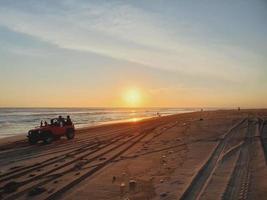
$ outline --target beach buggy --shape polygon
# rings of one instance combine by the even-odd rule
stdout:
[[[75,128],[69,117],[69,116],[65,119],[60,116],[57,118],[51,119],[49,124],[45,122],[44,125],[41,121],[41,125],[38,127],[29,131],[28,134],[28,140],[30,144],[35,144],[39,141],[43,141],[44,143],[49,144],[53,141],[58,139],[62,136],[66,136],[68,140],[69,139],[73,139],[75,135]]]

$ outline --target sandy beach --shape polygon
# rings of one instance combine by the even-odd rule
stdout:
[[[30,146],[27,142],[26,136],[18,136],[1,140],[0,145],[0,199],[70,199],[82,199],[99,200],[110,199],[114,200],[123,199],[137,200],[160,199],[264,199],[267,193],[267,168],[266,164],[267,152],[267,127],[265,122],[267,118],[267,110],[222,110],[216,111],[198,112],[159,117],[141,121],[105,125],[77,130],[75,139],[69,140],[64,138],[48,145],[40,144]]]

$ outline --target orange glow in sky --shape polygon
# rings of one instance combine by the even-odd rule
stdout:
[[[127,89],[123,95],[124,103],[125,101],[126,106],[132,107],[136,107],[141,106],[142,102],[142,95],[139,89],[137,88],[129,88],[131,89]]]

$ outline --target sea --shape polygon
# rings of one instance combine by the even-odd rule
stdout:
[[[41,120],[49,122],[50,119],[57,117],[60,115],[64,117],[69,115],[74,123],[76,128],[80,128],[94,126],[103,124],[120,122],[133,121],[137,121],[142,119],[154,117],[159,114],[162,116],[170,115],[174,114],[192,112],[200,110],[200,108],[133,108],[68,108],[0,108],[0,138],[18,135],[22,134],[26,134],[29,130],[40,125]]]

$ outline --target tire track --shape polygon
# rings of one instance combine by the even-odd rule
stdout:
[[[181,200],[194,199],[199,199],[203,191],[203,190],[207,185],[211,177],[215,170],[217,164],[222,157],[225,147],[230,139],[234,133],[234,130],[238,128],[240,126],[245,122],[247,121],[247,117],[236,124],[226,132],[221,141],[219,142],[209,158],[193,179],[191,183],[181,197]]]
[[[66,163],[53,168],[39,175],[29,179],[27,179],[23,181],[18,183],[17,188],[18,189],[25,187],[27,187],[26,189],[22,189],[22,191],[18,191],[17,193],[7,197],[6,199],[17,199],[17,198],[31,190],[31,189],[47,183],[52,181],[74,170],[75,163],[78,161],[79,161],[87,156],[92,155],[105,148],[112,145],[117,142],[119,141],[117,140],[113,142],[108,144],[104,147],[88,153],[84,155],[74,159]],[[68,167],[69,167],[69,169],[64,171],[66,173],[59,174],[55,176],[47,176],[52,173],[53,173],[58,170],[62,170],[60,169],[64,168]],[[101,157],[101,156],[105,154],[99,154],[96,156],[92,158],[94,159],[89,159],[88,162],[90,162]],[[4,196],[5,193],[3,191],[1,194]],[[105,152],[107,153],[111,150],[109,149]],[[45,179],[47,180],[42,180]]]
[[[152,127],[152,128],[145,131],[141,134],[138,139],[132,142],[132,143],[125,147],[110,158],[106,160],[106,161],[102,163],[97,163],[99,164],[90,167],[89,170],[91,167],[91,170],[85,173],[85,174],[78,178],[72,181],[57,191],[45,198],[45,200],[52,200],[60,198],[62,194],[63,194],[84,180],[88,178],[100,170],[105,167],[109,164],[113,162],[118,161],[118,158],[137,144],[143,139],[155,131],[155,129],[160,128],[160,130],[159,131],[159,132],[152,137],[151,140],[156,137],[160,136],[161,135],[166,131],[174,127],[179,123],[176,122],[172,124],[161,128],[159,127],[161,126]],[[127,141],[126,145],[128,143]]]
[[[248,126],[249,124],[247,135],[243,144],[237,161],[229,182],[227,186],[223,195],[222,199],[226,200],[237,199],[243,200],[247,199],[248,192],[250,181],[250,161],[253,149],[252,150],[253,138],[255,135],[256,129],[255,131],[256,126],[251,126],[253,125],[251,121],[250,120]]]
[[[4,174],[1,174],[0,177],[0,183],[6,180],[7,179],[15,178],[18,176],[15,176],[9,177],[3,180],[1,178],[8,176],[14,173],[17,173],[26,169],[28,169],[33,167],[40,166],[41,167],[44,163],[44,166],[48,166],[47,163],[47,162],[54,161],[50,163],[53,164],[57,161],[59,161],[63,160],[66,156],[66,154],[69,155],[73,154],[76,155],[79,153],[81,153],[89,148],[89,150],[92,148],[96,148],[98,144],[99,145],[102,144],[110,140],[112,140],[122,136],[121,134],[122,132],[120,131],[125,131],[127,130],[127,132],[123,132],[123,135],[128,136],[129,132],[134,130],[131,129],[124,129],[122,130],[116,131],[112,131],[111,133],[107,135],[105,134],[101,134],[101,138],[102,136],[105,138],[105,140],[96,142],[94,136],[90,136],[92,137],[88,140],[87,137],[84,142],[85,143],[84,146],[80,147],[80,143],[76,143],[75,141],[75,147],[73,147],[73,150],[69,151],[67,150],[71,150],[67,147],[62,149],[58,152],[63,152],[63,154],[45,160],[41,162],[38,162],[35,164],[28,166],[16,168],[13,170]],[[57,150],[56,152],[54,148],[52,151],[43,155],[47,155],[57,153]],[[107,140],[105,137],[109,136],[113,136],[115,135],[115,137],[109,138]],[[32,171],[27,171],[29,172],[33,171],[31,170]],[[68,145],[70,145],[69,142]],[[37,169],[39,168],[34,168]],[[53,151],[54,149],[54,153]]]
[[[127,131],[133,130],[137,127],[124,128],[126,127],[120,129],[109,131],[111,130],[107,130],[106,132],[100,134],[94,133],[94,134],[87,132],[88,136],[86,136],[86,139],[82,138],[81,139],[77,138],[72,141],[67,140],[62,140],[56,141],[52,144],[46,145],[40,144],[40,143],[36,145],[27,145],[24,149],[18,148],[16,147],[15,149],[11,150],[7,150],[0,152],[0,158],[3,157],[5,158],[8,154],[11,157],[15,157],[11,155],[17,155],[19,151],[20,152],[24,153],[24,155],[21,155],[21,153],[19,158],[15,158],[16,162],[19,160],[27,159],[32,154],[36,155],[40,154],[44,151],[49,152],[49,151],[53,153],[56,149],[63,149],[69,148],[70,144],[71,143],[72,143],[77,146],[78,144],[80,145],[87,144],[89,140],[90,141],[96,139],[102,138],[116,134],[118,134],[123,133]],[[21,156],[22,156],[26,157],[25,158],[21,158]],[[79,133],[76,135],[78,136],[81,134]],[[38,147],[38,149],[35,148]],[[53,147],[52,149],[50,148]]]
[[[83,155],[78,156],[63,164],[53,168],[32,178],[28,179],[26,177],[26,180],[22,182],[20,182],[18,186],[20,185],[24,185],[30,183],[30,182],[41,178],[63,167],[65,167],[74,163],[88,156],[98,152],[99,151],[110,146],[124,138],[128,137],[126,136],[119,136],[121,137],[116,137],[115,140],[111,141],[111,142],[106,144],[102,147],[98,149],[92,150],[90,148],[86,151],[84,151],[82,150],[73,154],[72,154],[70,158],[77,155],[81,154]],[[60,157],[60,158],[56,160],[53,160],[50,162],[43,161],[45,162],[41,165],[36,164],[32,166],[32,168],[14,175],[12,175],[1,180],[1,182],[7,181],[11,179],[18,178],[20,177],[29,175],[29,173],[48,166],[51,165],[55,164],[67,158],[68,155],[63,156],[65,157]]]
[[[34,171],[39,169],[62,161],[68,157],[69,156],[76,156],[80,154],[87,152],[85,151],[90,151],[94,149],[100,145],[99,143],[95,143],[93,144],[89,144],[85,147],[83,147],[79,148],[67,153],[68,154],[61,155],[54,157],[48,159],[41,162],[39,162],[30,166],[25,166],[27,167],[20,168],[11,172],[9,172],[0,176],[0,183],[4,182],[4,181],[16,178]],[[124,135],[126,136],[119,136],[121,135],[117,136],[110,139],[113,140],[120,139],[128,136]],[[98,148],[97,151],[99,150]]]
[[[265,160],[266,166],[267,164],[267,125],[266,127],[267,122],[265,120],[261,119],[260,120],[260,124],[259,128],[260,138],[261,143],[264,154]]]
[[[44,177],[51,173],[61,169],[75,163],[78,160],[85,158],[87,156],[82,156],[84,157],[80,157],[74,161],[72,161],[66,165],[64,165],[60,166],[42,174],[42,176],[37,176],[31,179],[24,182],[20,182],[21,186],[23,186],[27,184],[34,184],[29,188],[27,188],[17,193],[6,197],[6,199],[16,199],[21,196],[28,192],[31,188],[40,186],[41,185],[48,183],[65,175],[73,171],[73,167],[70,166],[71,168],[64,171],[60,173],[49,177]],[[93,161],[98,159],[104,155],[111,152],[128,143],[134,139],[135,138],[141,137],[142,138],[146,136],[150,131],[146,134],[143,133],[149,130],[153,130],[163,125],[163,122],[162,124],[158,124],[156,127],[155,125],[151,128],[147,128],[141,133],[135,136],[133,136],[129,139],[116,146],[111,149],[109,149],[106,151],[100,154],[99,154],[92,158],[88,160],[87,160],[85,164],[88,164]],[[42,180],[44,181],[39,180],[42,178],[46,178],[48,180]],[[35,181],[40,182],[38,183],[32,183]],[[135,145],[137,143],[136,141]],[[93,152],[89,153],[92,154],[92,153]]]
[[[92,169],[80,177],[72,181],[57,191],[45,198],[45,200],[52,200],[57,199],[63,194],[70,189],[81,182],[94,174],[100,170],[105,167],[114,160],[130,149],[132,147],[142,140],[144,138],[150,133],[148,132],[144,134],[135,141],[126,147],[124,148],[114,155],[112,157],[96,167]]]

